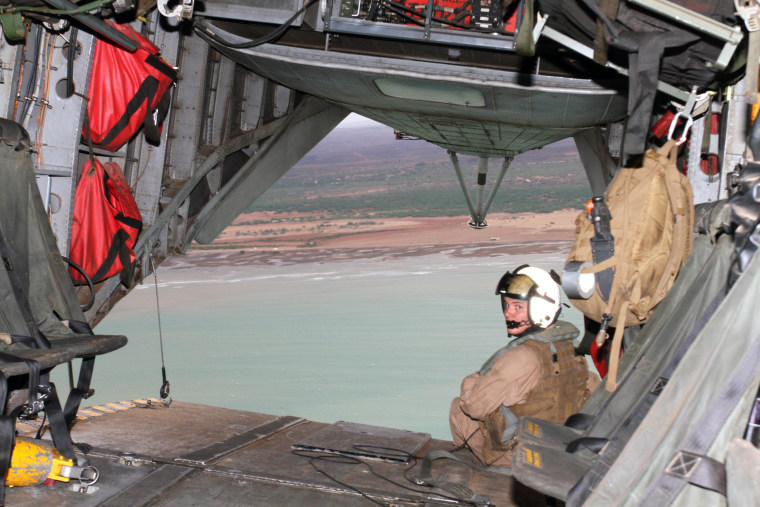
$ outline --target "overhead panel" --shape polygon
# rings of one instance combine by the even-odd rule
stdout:
[[[219,50],[256,73],[293,89],[321,98],[389,126],[410,136],[417,137],[462,154],[502,157],[537,148],[573,135],[582,129],[619,120],[626,112],[626,99],[615,90],[589,80],[462,65],[453,63],[331,51],[329,47],[311,48],[269,44],[241,50],[218,46]],[[212,26],[231,41],[245,41],[243,37],[224,32],[223,27]]]
[[[403,78],[390,77],[375,79],[375,83],[383,95],[391,97],[418,101],[431,102],[470,107],[482,107],[486,105],[485,98],[482,92],[478,90],[445,82],[416,80]]]
[[[304,0],[256,0],[254,6],[252,0],[232,0],[222,1],[206,0],[203,4],[203,16],[231,19],[238,21],[260,22],[276,24],[281,24],[285,22],[304,6]],[[291,24],[291,26],[300,26],[304,15],[299,15]]]

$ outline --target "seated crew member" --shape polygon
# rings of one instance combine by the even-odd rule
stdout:
[[[451,431],[455,445],[467,445],[484,465],[512,467],[512,449],[516,443],[513,436],[517,428],[517,417],[530,416],[562,423],[579,409],[590,393],[587,383],[591,375],[584,357],[575,355],[573,340],[580,332],[570,323],[556,320],[560,312],[560,289],[549,273],[539,268],[525,265],[505,274],[498,283],[496,295],[500,296],[510,342],[492,355],[480,370],[466,377],[461,384],[461,395],[453,400],[449,414]]]

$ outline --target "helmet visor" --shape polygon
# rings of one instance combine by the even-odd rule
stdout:
[[[502,278],[497,286],[496,294],[501,296],[520,300],[528,300],[531,290],[535,285],[535,283],[528,275],[507,273]]]

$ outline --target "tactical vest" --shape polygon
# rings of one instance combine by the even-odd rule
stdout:
[[[577,328],[570,323],[559,321],[553,327],[522,338],[498,351],[484,364],[480,374],[489,371],[498,356],[516,346],[523,345],[534,351],[540,361],[541,375],[538,384],[529,392],[526,402],[508,407],[517,418],[527,416],[539,418],[562,424],[571,415],[577,412],[590,395],[587,387],[588,367],[584,357],[575,355],[573,340],[579,333]],[[508,431],[509,427],[501,407],[486,416],[484,421],[480,422],[480,429],[484,439],[482,455],[485,462],[488,466],[513,448],[515,443],[511,436],[505,438],[505,433],[514,434]]]
[[[571,415],[577,412],[590,394],[587,390],[588,368],[586,361],[582,356],[576,356],[572,340],[567,340],[551,343],[543,343],[533,340],[527,340],[524,344],[536,353],[541,365],[541,377],[538,383],[529,394],[525,403],[509,407],[516,416],[521,417],[530,416],[562,424]]]

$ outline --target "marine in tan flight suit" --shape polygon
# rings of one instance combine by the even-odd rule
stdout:
[[[560,423],[577,411],[590,394],[589,384],[594,384],[585,359],[575,355],[573,340],[580,332],[572,324],[557,320],[560,310],[560,291],[558,285],[546,271],[532,266],[522,266],[513,272],[506,272],[497,286],[496,294],[500,296],[511,342],[491,356],[479,371],[467,376],[462,382],[460,396],[453,400],[450,410],[450,425],[454,443],[458,445],[466,444],[483,464],[511,468],[517,418],[523,416],[537,417]]]

